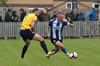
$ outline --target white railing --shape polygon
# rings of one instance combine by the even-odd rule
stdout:
[[[63,37],[78,37],[85,36],[89,36],[93,35],[100,36],[100,21],[96,21],[98,22],[72,22],[74,23],[74,27],[65,26],[63,30],[63,35],[62,33]],[[20,28],[21,22],[0,22],[0,37],[18,37],[19,35]],[[37,22],[37,24],[35,26],[35,32],[41,35],[42,36],[46,37],[47,36],[46,31],[46,27],[48,24],[48,22]]]

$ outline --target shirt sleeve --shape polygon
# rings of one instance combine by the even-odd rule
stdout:
[[[53,20],[54,19],[50,20],[48,26],[51,27],[53,22]]]
[[[63,25],[68,25],[71,24],[67,21],[63,21]]]

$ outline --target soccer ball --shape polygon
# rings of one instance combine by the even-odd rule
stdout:
[[[71,54],[70,52],[70,58],[72,59],[76,59],[78,55],[77,54],[76,52],[72,52]]]

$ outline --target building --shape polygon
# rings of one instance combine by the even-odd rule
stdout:
[[[98,6],[98,8],[100,8],[100,0],[54,0],[54,3],[53,6],[57,6],[59,4],[63,3],[60,7],[57,8],[68,8],[69,9],[69,8],[72,8],[72,2],[73,2],[73,6],[74,8],[95,8],[96,6]],[[66,1],[66,2],[65,1]],[[65,3],[64,3],[65,2]]]
[[[5,6],[10,7],[16,7],[17,9],[20,8],[32,8],[36,7],[43,8],[52,8],[58,6],[57,8],[61,8],[64,9],[68,8],[72,8],[72,3],[73,1],[74,8],[91,8],[96,6],[96,4],[97,6],[98,4],[100,9],[100,0],[15,0],[11,1],[13,0],[8,0],[8,1]],[[99,2],[99,3],[98,3],[98,2]]]
[[[53,7],[53,6],[52,2],[53,4],[53,0],[15,0],[11,1],[13,0],[8,0],[8,1],[5,6],[8,7],[13,7],[19,9],[20,8],[24,8],[24,9],[37,7],[42,8],[49,8]]]

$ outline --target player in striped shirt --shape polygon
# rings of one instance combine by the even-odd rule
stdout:
[[[47,28],[47,32],[48,36],[53,44],[55,45],[55,49],[54,49],[47,54],[46,56],[49,57],[49,56],[54,54],[60,50],[61,49],[68,57],[69,55],[69,54],[64,46],[64,44],[62,42],[62,33],[63,27],[68,25],[72,27],[74,26],[74,25],[66,21],[64,21],[64,16],[62,12],[60,12],[57,14],[57,18],[52,19],[49,23],[48,27]],[[50,28],[50,32],[49,30]]]

